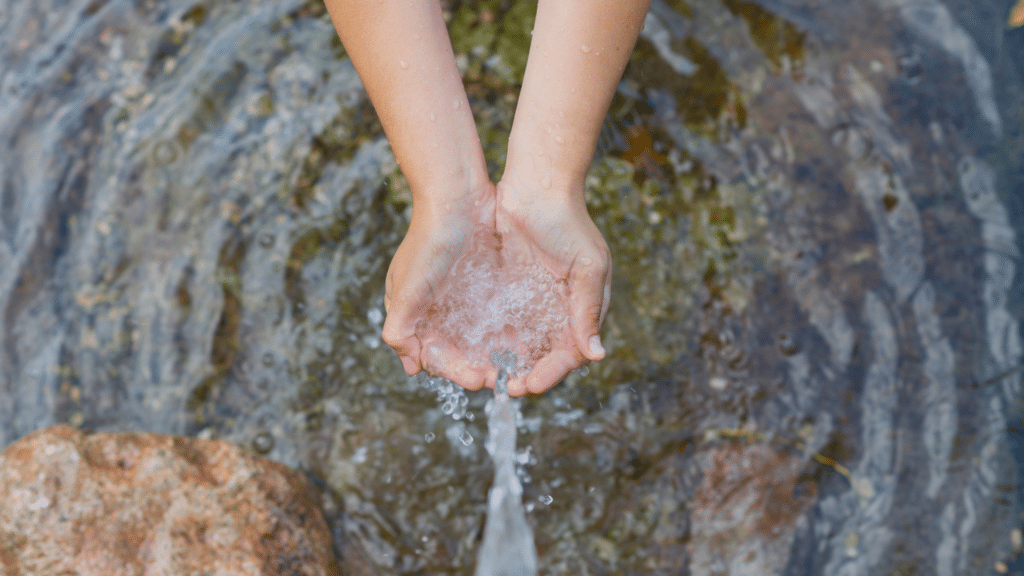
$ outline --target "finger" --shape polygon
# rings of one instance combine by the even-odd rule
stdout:
[[[421,361],[424,368],[429,374],[443,377],[469,390],[478,390],[484,386],[487,379],[484,371],[478,366],[470,361],[467,355],[456,347],[449,345],[442,340],[438,339],[423,343]]]
[[[524,384],[526,391],[537,394],[544,392],[560,382],[570,371],[583,365],[583,359],[576,354],[563,348],[556,348],[538,362],[526,376]],[[510,396],[512,391],[510,386]]]
[[[606,354],[600,340],[600,327],[607,309],[606,301],[610,295],[610,266],[607,259],[599,261],[592,257],[582,256],[575,262],[570,272],[570,290],[569,301],[572,336],[580,352],[591,361],[601,360]]]
[[[506,385],[507,390],[509,397],[519,397],[524,395],[528,392],[527,385],[527,377],[529,373],[522,375],[510,375]]]
[[[599,326],[603,325],[603,323],[607,315],[610,305],[611,296],[612,266],[610,260],[605,274],[602,301],[601,315],[599,322]]]
[[[483,373],[485,380],[484,386],[490,389],[494,389],[496,387],[498,374],[498,370],[492,366],[484,369]]]
[[[402,358],[403,366],[408,374],[412,375],[419,371],[420,367],[419,361],[421,350],[420,342],[415,333],[414,323],[400,307],[396,306],[387,314],[381,335],[382,339]]]
[[[409,356],[399,356],[403,366],[404,371],[410,376],[412,376],[420,372],[421,370],[419,363],[413,358]]]

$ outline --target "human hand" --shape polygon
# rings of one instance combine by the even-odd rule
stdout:
[[[385,307],[387,314],[382,336],[385,342],[397,352],[408,375],[412,375],[424,370],[433,375],[442,376],[468,389],[481,389],[489,372],[469,362],[466,351],[458,348],[457,344],[431,330],[422,328],[430,322],[428,316],[455,263],[469,247],[475,226],[479,224],[494,229],[494,186],[488,182],[477,189],[439,207],[424,202],[415,205],[410,227],[388,269],[385,290]]]
[[[540,393],[555,385],[570,371],[603,358],[605,352],[600,342],[599,331],[607,311],[610,299],[611,259],[607,244],[587,213],[581,182],[572,189],[559,190],[552,186],[550,179],[532,180],[507,169],[497,188],[497,201],[495,211],[495,225],[502,242],[502,252],[506,266],[526,267],[539,264],[566,283],[566,302],[569,319],[561,334],[551,339],[551,349],[524,375],[519,375],[508,383],[509,395],[521,395],[527,392]]]

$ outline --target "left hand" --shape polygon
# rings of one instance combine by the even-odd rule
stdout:
[[[508,387],[510,395],[544,392],[560,381],[572,370],[603,358],[606,354],[600,342],[599,330],[607,312],[610,299],[611,259],[608,245],[587,213],[581,182],[578,190],[558,190],[544,187],[531,180],[507,171],[497,187],[495,226],[502,239],[502,251],[506,266],[523,267],[538,264],[546,267],[554,276],[567,282],[569,321],[561,336],[554,338],[550,351],[534,365],[529,372],[510,381]]]

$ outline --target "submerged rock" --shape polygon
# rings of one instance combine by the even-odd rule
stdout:
[[[223,442],[145,433],[87,434],[66,426],[55,426],[35,433],[8,446],[0,455],[0,575],[49,575],[65,574],[113,576],[151,574],[243,574],[328,576],[337,574],[330,533],[305,478],[297,472]]]

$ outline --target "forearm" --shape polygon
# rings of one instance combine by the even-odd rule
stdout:
[[[426,208],[451,209],[451,205],[467,192],[487,187],[488,179],[475,125],[462,82],[454,61],[451,45],[437,0],[388,1],[366,0],[324,0],[333,22],[378,114],[399,164],[410,185],[416,211]]]
[[[583,181],[592,159],[603,120],[641,28],[650,0],[540,0],[526,72],[509,143],[508,163],[517,173],[517,177],[531,179],[543,189],[583,191]]]

